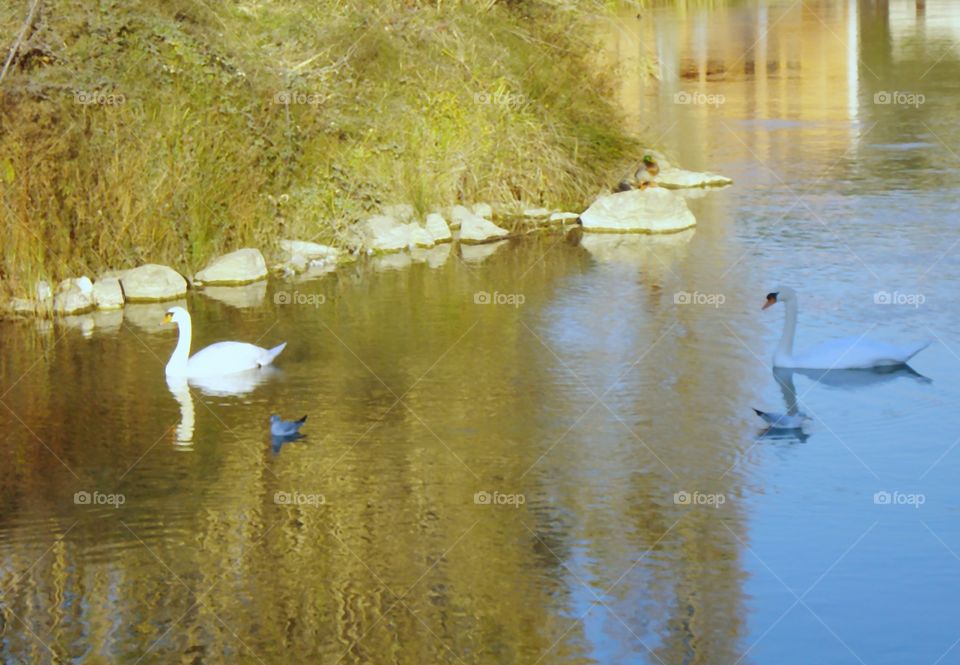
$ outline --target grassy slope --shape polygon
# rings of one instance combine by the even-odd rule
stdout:
[[[607,182],[636,146],[622,133],[584,12],[546,2],[476,3],[341,0],[199,3],[188,0],[44,0],[41,16],[0,90],[0,219],[4,236],[0,268],[4,291],[24,293],[37,276],[57,278],[148,261],[166,262],[185,270],[197,268],[213,254],[252,243],[269,249],[279,236],[336,241],[342,228],[382,203],[411,202],[421,209],[463,200],[577,206]],[[26,1],[0,10],[0,25],[10,44],[26,14]]]

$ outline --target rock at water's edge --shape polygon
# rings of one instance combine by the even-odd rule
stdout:
[[[333,270],[340,259],[340,250],[334,247],[313,242],[294,240],[281,240],[280,245],[284,255],[281,263],[273,268],[278,271],[290,275],[303,273],[312,267],[317,267],[323,270]]]
[[[442,215],[435,213],[431,213],[427,215],[425,222],[425,229],[432,239],[437,244],[452,241],[452,235],[450,229]]]
[[[542,207],[538,207],[536,208],[527,208],[522,211],[523,216],[528,219],[544,219],[550,217],[551,211]]]
[[[584,231],[620,233],[669,233],[681,231],[693,227],[697,222],[683,198],[674,192],[659,186],[640,190],[639,189],[600,196],[580,217]]]
[[[301,256],[307,260],[330,259],[336,259],[339,255],[339,250],[330,246],[312,242],[295,240],[285,240],[280,241],[280,247],[290,256]]]
[[[53,306],[56,313],[62,315],[79,314],[95,309],[93,284],[87,276],[63,280],[57,287],[54,297]]]
[[[187,283],[185,278],[176,271],[169,267],[157,264],[146,264],[130,270],[124,271],[120,279],[125,297],[128,302],[153,302],[170,300],[178,298],[186,294],[187,290]]]
[[[454,230],[460,229],[463,220],[477,215],[464,206],[460,205],[454,205],[449,208],[446,216],[449,220],[449,227]]]
[[[252,283],[266,278],[268,273],[265,260],[261,252],[254,248],[244,248],[227,254],[215,259],[195,275],[194,280],[197,284],[208,285],[240,285]]]
[[[93,299],[98,309],[105,310],[121,309],[124,305],[124,296],[119,278],[100,278],[93,285]]]
[[[395,252],[414,247],[432,247],[435,243],[430,234],[416,222],[401,224],[395,218],[385,215],[376,215],[357,224],[353,230],[353,242],[355,246],[365,249],[383,253]]]
[[[698,172],[677,168],[662,168],[654,180],[659,186],[672,189],[689,188],[720,187],[732,184],[732,179],[721,175],[707,172]]]
[[[460,240],[461,244],[478,244],[496,241],[507,237],[511,234],[506,230],[487,220],[471,213],[460,216]]]

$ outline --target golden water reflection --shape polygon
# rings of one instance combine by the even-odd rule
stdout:
[[[864,150],[862,135],[877,108],[866,102],[882,87],[868,72],[885,73],[924,28],[936,37],[952,29],[941,4],[930,1],[913,20],[898,3],[841,2],[763,3],[682,14],[654,12],[639,20],[626,17],[609,31],[615,59],[629,69],[632,55],[659,56],[658,79],[623,76],[622,100],[637,131],[656,128],[682,165],[721,171],[736,167],[751,179],[695,202],[701,223],[695,231],[664,238],[545,238],[378,260],[316,280],[283,286],[325,296],[301,307],[275,304],[272,288],[191,297],[197,347],[224,338],[289,344],[273,376],[235,387],[167,385],[162,372],[175,333],[158,325],[166,306],[133,306],[109,326],[35,330],[28,324],[2,324],[0,438],[0,656],[13,662],[85,662],[734,663],[750,648],[746,492],[754,449],[748,412],[760,373],[751,349],[722,329],[729,315],[712,308],[678,307],[674,294],[717,281],[731,303],[754,303],[758,282],[735,237],[737,196],[777,181],[760,164],[809,166],[809,154],[799,142],[777,140],[778,126],[816,121],[804,138],[829,143],[838,158]],[[266,419],[274,412],[289,418],[308,413],[305,439],[272,449]],[[724,95],[719,111],[674,101],[680,92]],[[478,293],[525,296],[522,306],[478,304]],[[760,338],[759,324],[744,316],[737,329],[746,341]],[[694,494],[725,498],[720,507],[683,503]],[[817,166],[797,170],[815,180]]]

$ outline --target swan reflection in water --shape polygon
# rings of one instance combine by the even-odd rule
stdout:
[[[176,429],[175,443],[182,446],[191,445],[193,437],[195,420],[195,410],[187,379],[180,377],[174,377],[166,375],[167,387],[180,406],[180,421]]]
[[[786,398],[786,388],[793,388],[793,375],[798,374],[827,387],[846,390],[855,390],[898,380],[912,380],[926,384],[932,383],[932,379],[921,374],[908,365],[904,364],[888,367],[880,367],[869,369],[851,369],[839,370],[774,368],[773,372],[776,380],[780,384]],[[795,389],[793,399],[796,400]]]
[[[176,445],[189,446],[193,440],[195,424],[195,406],[190,388],[198,388],[203,395],[215,397],[247,395],[271,377],[280,373],[277,368],[267,366],[262,368],[221,376],[188,379],[166,375],[168,389],[180,406],[180,422],[176,429]]]
[[[795,376],[799,375],[832,389],[852,391],[879,385],[898,380],[911,380],[926,384],[932,383],[932,379],[921,374],[906,364],[897,366],[866,369],[824,370],[781,368],[773,368],[773,376],[781,390],[788,415],[796,415],[800,412],[799,401],[795,384]],[[761,434],[760,438],[766,440],[804,442],[810,437],[802,428],[789,429],[769,428]]]

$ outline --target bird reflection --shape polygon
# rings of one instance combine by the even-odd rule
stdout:
[[[799,402],[793,377],[794,370],[779,368],[774,368],[773,373],[776,381],[780,387],[787,410],[786,417],[782,418],[784,422],[803,421],[802,414],[799,409]],[[760,440],[790,443],[803,443],[807,441],[810,435],[801,426],[789,427],[778,427],[772,424],[759,435]]]
[[[804,443],[810,438],[810,434],[802,427],[786,428],[782,427],[768,426],[761,431],[757,437],[757,441],[791,443]]]
[[[222,376],[194,378],[188,380],[184,377],[166,376],[168,389],[180,407],[180,421],[176,429],[176,445],[189,446],[193,441],[195,425],[195,406],[190,389],[192,387],[198,388],[202,394],[209,396],[242,396],[251,392],[258,386],[271,377],[280,373],[279,369],[269,366]]]
[[[823,385],[833,388],[848,390],[854,390],[898,380],[912,380],[925,384],[932,383],[932,379],[921,374],[908,365],[902,365],[864,369],[823,370],[809,369],[774,368],[774,376],[783,389],[785,381],[792,387],[794,374],[798,374]]]
[[[271,449],[274,454],[279,454],[283,446],[290,443],[307,437],[299,432],[294,434],[283,436],[271,435]]]
[[[906,364],[896,366],[861,369],[825,370],[782,368],[773,368],[773,375],[782,393],[788,416],[796,416],[799,412],[799,402],[794,379],[797,374],[830,388],[849,391],[862,389],[898,380],[912,380],[926,384],[932,383],[932,379],[921,374]],[[792,429],[770,427],[759,438],[767,440],[805,442],[810,436],[800,428]]]
[[[280,370],[269,365],[263,367],[220,376],[189,378],[190,385],[199,388],[202,393],[208,396],[242,396],[248,394],[271,377],[279,374]]]
[[[195,414],[195,408],[186,378],[167,375],[166,377],[168,388],[180,407],[180,422],[177,426],[175,441],[177,445],[190,445],[194,436]]]

